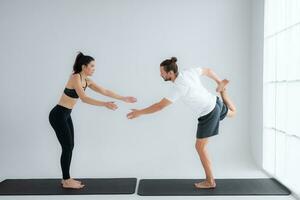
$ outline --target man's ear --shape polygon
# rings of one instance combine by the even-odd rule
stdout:
[[[172,76],[175,76],[176,78],[176,75],[174,71],[170,71],[172,72]]]

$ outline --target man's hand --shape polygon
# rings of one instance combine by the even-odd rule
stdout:
[[[163,109],[167,106],[171,104],[172,102],[165,98],[164,98],[159,102],[154,104],[146,108],[138,110],[136,109],[130,109],[133,111],[129,113],[127,115],[128,120],[129,119],[133,119],[145,114],[149,114],[157,112]]]
[[[134,103],[138,100],[134,97],[128,96],[127,97],[123,97],[122,100],[123,101],[127,103]]]
[[[222,81],[218,83],[218,88],[217,86],[216,92],[221,92],[225,90],[226,88],[225,89],[226,86],[229,82],[229,80],[225,79],[223,80]]]
[[[135,109],[131,109],[132,112],[128,113],[127,116],[128,119],[133,119],[138,117],[142,114],[138,111],[140,110]]]

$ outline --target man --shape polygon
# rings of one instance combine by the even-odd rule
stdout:
[[[199,115],[198,122],[197,137],[195,146],[198,153],[206,175],[205,181],[194,184],[196,188],[208,189],[217,187],[216,185],[212,171],[211,166],[206,147],[208,142],[208,138],[218,134],[219,128],[219,122],[226,117],[233,117],[236,113],[236,109],[233,103],[227,94],[225,86],[230,82],[226,79],[222,80],[210,69],[206,68],[193,68],[185,70],[181,72],[178,71],[177,60],[174,56],[173,58],[164,60],[160,65],[160,71],[162,78],[166,81],[170,81],[174,83],[174,87],[170,95],[164,98],[160,101],[144,109],[132,109],[132,112],[127,114],[127,119],[133,119],[145,114],[153,113],[163,109],[180,98]],[[214,80],[218,85],[216,91],[220,92],[223,102],[216,96],[208,92],[203,86],[200,79],[200,75],[204,75]]]

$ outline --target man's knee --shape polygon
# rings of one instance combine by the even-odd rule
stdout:
[[[236,109],[235,108],[233,109],[229,109],[227,115],[227,116],[233,118],[231,117],[235,117],[236,113]]]
[[[206,140],[198,139],[195,144],[195,148],[198,150],[204,150],[207,143],[207,141]]]

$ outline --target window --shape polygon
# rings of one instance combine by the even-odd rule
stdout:
[[[300,108],[300,0],[265,0],[264,48],[264,73],[263,77],[264,83],[264,96],[263,105],[264,111],[263,123],[264,127],[263,132],[263,168],[269,173],[289,187],[296,193],[300,195]]]

